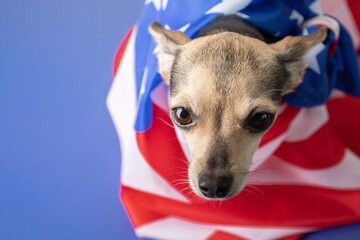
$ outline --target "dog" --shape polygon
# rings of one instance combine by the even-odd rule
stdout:
[[[212,199],[223,200],[228,199],[240,193],[246,184],[253,155],[263,136],[273,124],[277,117],[283,96],[293,91],[301,83],[307,66],[304,56],[315,45],[325,40],[327,36],[327,29],[322,27],[312,34],[305,36],[288,36],[281,40],[257,29],[253,25],[234,15],[217,17],[211,24],[200,30],[195,39],[191,40],[180,31],[166,30],[157,22],[153,22],[149,27],[149,31],[161,49],[157,56],[158,60],[159,72],[163,79],[170,89],[170,116],[175,126],[183,132],[191,153],[192,158],[188,170],[188,176],[191,188],[199,196],[208,200]]]

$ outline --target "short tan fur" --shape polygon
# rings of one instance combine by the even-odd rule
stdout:
[[[321,28],[311,35],[305,36],[289,36],[273,44],[268,44],[263,41],[247,36],[232,32],[221,32],[201,37],[191,40],[179,31],[166,30],[158,22],[154,22],[149,26],[149,31],[159,45],[161,50],[158,56],[159,72],[164,80],[170,87],[170,101],[171,117],[175,124],[184,134],[191,153],[192,159],[188,172],[189,179],[193,190],[198,195],[205,198],[227,199],[237,194],[242,190],[246,183],[252,158],[263,136],[276,118],[280,105],[282,96],[292,91],[301,83],[307,65],[303,57],[310,48],[323,41],[327,35],[326,28]],[[259,124],[259,115],[261,120],[268,116],[272,117],[270,124],[267,128],[260,131],[252,129],[254,122]],[[181,125],[177,120],[180,115],[191,117],[191,124]]]

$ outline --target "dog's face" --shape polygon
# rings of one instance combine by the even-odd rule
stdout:
[[[158,56],[159,64],[159,71],[166,83],[170,85],[170,100],[171,118],[175,125],[182,130],[186,138],[192,157],[188,172],[191,187],[196,194],[202,197],[224,199],[229,198],[240,192],[246,183],[253,154],[258,146],[262,137],[271,126],[276,118],[281,101],[283,95],[293,90],[302,80],[306,66],[306,62],[303,57],[307,50],[316,44],[324,40],[326,36],[326,28],[321,28],[312,35],[301,37],[288,37],[274,44],[270,45],[258,40],[235,33],[226,32],[190,40],[182,32],[163,29],[159,23],[155,22],[148,28],[159,45],[161,50]]]

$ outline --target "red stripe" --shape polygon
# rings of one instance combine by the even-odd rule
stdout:
[[[187,160],[178,140],[171,120],[167,112],[156,105],[152,104],[154,117],[152,125],[148,131],[140,133],[136,133],[137,144],[141,153],[144,158],[152,167],[155,171],[169,182],[172,186],[180,191],[189,185],[183,180],[187,179]],[[191,190],[182,192],[185,196]]]
[[[360,115],[360,99],[352,97],[343,97],[345,98],[332,99],[327,103],[327,107],[329,114],[329,122],[333,132],[341,142],[359,156],[360,156],[360,129],[359,125]]]
[[[328,50],[328,54],[329,56],[333,56],[335,52],[338,45],[338,40],[333,41],[330,45]]]
[[[317,169],[329,167],[336,164],[341,161],[344,155],[345,151],[345,147],[341,141],[337,137],[333,132],[330,124],[326,124],[307,139],[302,141],[296,142],[283,142],[274,154],[284,160],[292,163],[296,165],[304,168],[313,169]]]
[[[354,21],[355,20],[357,27],[358,31],[360,28],[360,1],[358,0],[347,0],[350,11],[351,10],[353,17]]]
[[[134,28],[135,27],[131,27],[127,33],[125,37],[122,41],[116,53],[114,61],[113,70],[113,77],[115,77],[117,71],[121,61],[122,61],[123,56],[129,40]]]
[[[120,198],[124,206],[128,216],[134,228],[136,228],[140,226],[162,218],[167,217],[166,213],[160,214],[160,212],[154,209],[156,211],[151,211],[151,204],[155,204],[155,207],[161,197],[154,195],[147,194],[143,192],[130,188],[122,186],[120,194]]]
[[[207,240],[249,240],[249,239],[237,236],[227,233],[220,231],[216,231],[216,232],[206,239]]]
[[[225,233],[221,231],[216,231],[215,233],[210,236],[207,240],[249,240],[249,239],[242,237],[237,236],[227,233]],[[283,238],[279,238],[276,240],[296,240],[303,236],[303,234],[297,234],[289,236]]]
[[[255,193],[244,192],[240,195],[226,201],[218,202],[208,202],[187,204],[185,203],[140,191],[127,187],[123,187],[122,198],[135,227],[139,227],[143,225],[167,216],[175,216],[187,220],[212,224],[247,226],[278,227],[309,227],[324,228],[336,226],[360,221],[360,190],[356,191],[345,191],[303,186],[294,186],[276,185],[272,186],[257,186],[259,191],[246,187]]]

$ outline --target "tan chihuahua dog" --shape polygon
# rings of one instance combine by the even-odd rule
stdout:
[[[290,92],[301,83],[307,65],[303,57],[309,49],[326,38],[328,32],[324,26],[309,36],[289,36],[273,44],[273,38],[236,16],[219,16],[208,26],[202,29],[194,40],[189,39],[182,32],[164,29],[158,22],[153,22],[148,29],[162,50],[158,53],[159,72],[164,80],[170,87],[170,100],[171,118],[173,122],[184,134],[191,153],[192,159],[188,172],[191,187],[195,193],[201,197],[209,199],[226,199],[234,196],[242,190],[246,184],[253,155],[259,144],[262,137],[272,125],[277,116],[283,95]]]

